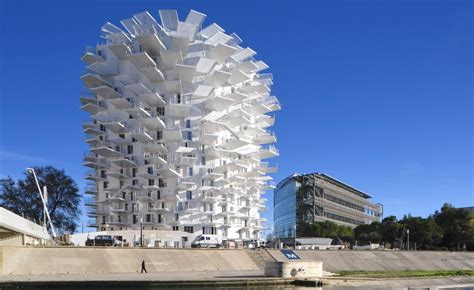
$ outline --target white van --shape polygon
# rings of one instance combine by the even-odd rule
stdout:
[[[213,247],[218,248],[222,247],[222,238],[216,235],[204,234],[202,235],[198,235],[195,240],[191,243],[191,247],[194,248],[209,248]]]

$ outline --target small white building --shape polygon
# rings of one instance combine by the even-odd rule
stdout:
[[[9,246],[32,245],[37,245],[44,244],[51,238],[46,228],[28,220],[0,206],[0,246]]]

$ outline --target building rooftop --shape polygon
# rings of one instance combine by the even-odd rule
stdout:
[[[278,183],[277,187],[281,186],[290,180],[297,177],[308,176],[315,175],[322,179],[335,185],[343,188],[357,195],[367,199],[371,198],[373,197],[369,194],[357,189],[356,188],[328,175],[329,174],[320,173],[316,172],[316,173],[305,174],[301,174],[295,173],[286,178],[279,183]]]

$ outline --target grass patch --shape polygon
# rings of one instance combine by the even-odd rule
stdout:
[[[380,278],[390,278],[413,277],[439,277],[462,276],[474,276],[474,270],[439,270],[429,271],[409,270],[404,271],[345,271],[337,272],[338,275],[342,277],[357,277]]]

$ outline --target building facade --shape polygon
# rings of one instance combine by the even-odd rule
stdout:
[[[276,119],[270,113],[280,109],[279,101],[269,93],[273,75],[261,72],[269,67],[265,63],[254,58],[256,52],[249,48],[241,46],[242,40],[234,33],[228,34],[215,23],[203,28],[206,15],[192,10],[184,21],[180,21],[175,10],[160,10],[160,24],[147,11],[121,21],[123,29],[107,22],[102,28],[102,43],[87,49],[82,59],[87,64],[85,74],[81,77],[84,87],[81,98],[82,109],[90,114],[90,120],[83,124],[86,141],[90,146],[84,165],[89,168],[85,178],[90,181],[84,193],[92,196],[86,199],[91,226],[99,230],[155,230],[182,231],[194,234],[217,234],[225,239],[242,240],[258,238],[265,222],[259,213],[267,208],[261,195],[270,187],[270,174],[277,169],[264,160],[278,155],[278,150],[272,145],[277,139],[269,129]]]
[[[295,174],[285,179],[279,183],[274,191],[274,234],[275,238],[290,238],[295,236],[300,237],[305,225],[320,221],[331,221],[341,225],[354,227],[360,224],[368,224],[374,221],[380,221],[382,217],[382,205],[369,202],[371,196],[340,181],[327,175],[318,173],[301,175]]]

